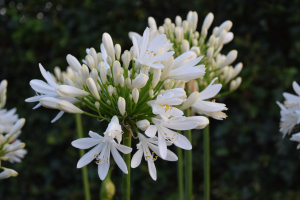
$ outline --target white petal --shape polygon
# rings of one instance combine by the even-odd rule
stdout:
[[[143,154],[143,150],[141,149],[139,149],[133,156],[131,162],[131,167],[134,168],[138,167],[140,165],[142,158]]]
[[[91,146],[95,146],[95,145],[100,143],[102,139],[85,138],[80,138],[82,139],[78,139],[76,140],[71,143],[72,145],[73,146],[80,149],[87,149],[93,147]]]
[[[93,160],[95,159],[95,154],[99,154],[99,152],[100,152],[102,148],[104,143],[100,143],[102,144],[99,144],[92,149],[83,156],[80,159],[77,164],[77,168],[80,168],[88,164]]]
[[[146,135],[150,137],[154,137],[156,135],[157,129],[156,125],[150,125],[145,132]]]
[[[175,146],[176,144],[176,146],[186,150],[191,150],[192,148],[192,146],[189,140],[184,136],[180,134],[178,134],[178,138],[177,139],[174,143]]]
[[[160,62],[168,59],[172,56],[174,56],[172,55],[176,52],[172,51],[171,52],[163,53],[165,54],[158,55],[154,57],[154,61],[152,62]]]
[[[296,93],[300,96],[300,87],[296,81],[294,81],[293,84],[293,88]]]
[[[155,162],[148,161],[148,167],[149,173],[152,179],[156,181],[157,179],[157,174],[156,169],[154,163]]]
[[[51,122],[52,123],[53,123],[62,117],[62,116],[65,112],[64,111],[60,111],[57,115]]]
[[[42,105],[39,103],[34,107],[31,109],[36,109],[40,107]]]
[[[222,87],[222,84],[213,84],[215,85],[211,85],[207,87],[201,92],[200,93],[199,99],[203,99],[201,100],[212,98],[216,95],[218,94]]]
[[[178,159],[177,155],[173,153],[173,152],[168,149],[167,150],[167,155],[165,159],[163,160],[172,161],[177,161]],[[161,157],[159,150],[157,146],[150,143],[148,143],[149,148],[156,154],[160,157]]]
[[[98,139],[102,139],[103,137],[97,133],[92,131],[89,131],[89,135],[91,138]]]
[[[52,87],[43,81],[41,80],[37,80],[35,79],[30,81],[30,85],[32,88],[34,90],[39,93],[46,94],[48,94],[57,95],[55,90],[56,89]]]
[[[59,85],[54,82],[50,73],[46,73],[48,72],[45,70],[41,64],[39,64],[39,67],[42,74],[45,79],[49,85],[55,88],[55,90],[58,86]]]
[[[132,150],[133,149],[129,147],[124,145],[119,144],[115,144],[115,147],[120,151],[125,154],[127,154],[131,152]]]
[[[185,121],[181,122],[170,122],[168,123],[164,122],[163,125],[164,126],[168,128],[170,128],[176,130],[188,130],[196,128],[198,125],[198,123],[193,121]]]
[[[128,170],[125,162],[113,144],[111,147],[111,152],[116,163],[122,171],[126,174],[128,174]]]
[[[104,180],[107,175],[108,171],[109,171],[110,163],[111,162],[106,163],[108,162],[103,162],[105,163],[98,164],[98,174],[101,180]]]
[[[163,159],[165,159],[167,155],[167,147],[165,139],[160,131],[159,130],[158,137],[158,146],[160,154]]]

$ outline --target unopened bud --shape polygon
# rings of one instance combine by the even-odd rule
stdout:
[[[137,103],[139,98],[139,92],[137,88],[134,88],[132,91],[132,97],[135,103]]]
[[[160,81],[164,81],[167,77],[173,68],[174,62],[174,57],[172,57],[168,59],[166,63],[162,73],[161,72]]]
[[[184,53],[186,52],[189,51],[190,47],[189,46],[189,42],[188,41],[184,39],[182,42],[181,49],[183,54]]]
[[[182,105],[180,109],[183,110],[184,110],[191,107],[197,100],[199,98],[200,94],[199,92],[193,92]]]
[[[164,34],[165,32],[164,27],[162,26],[159,27],[159,32],[160,34]]]
[[[86,61],[91,71],[93,68],[95,68],[95,63],[93,57],[91,55],[87,55],[85,58]]]
[[[124,98],[123,97],[119,97],[118,102],[118,108],[121,115],[124,116],[126,109],[125,111],[126,107],[126,103]]]
[[[121,69],[120,71],[121,66],[119,61],[115,61],[113,65],[113,73],[114,81],[115,85],[118,85],[118,77],[120,74]]]
[[[121,46],[118,44],[116,44],[115,47],[115,51],[116,59],[119,60],[120,60],[121,50]]]
[[[81,65],[79,61],[73,56],[69,54],[68,54],[66,58],[69,65],[70,65],[73,70],[77,72],[81,67]]]
[[[181,27],[182,19],[180,16],[176,16],[175,21],[175,23],[177,27]]]
[[[148,26],[151,28],[157,29],[157,27],[155,19],[152,17],[148,17]]]
[[[56,88],[56,91],[59,96],[68,98],[73,97],[81,97],[88,96],[89,94],[89,93],[85,91],[71,86],[65,85],[60,85],[60,86]]]
[[[147,131],[145,130],[150,126],[150,122],[149,121],[145,119],[146,120],[141,120],[137,122],[136,123],[137,127],[143,131]]]
[[[136,51],[133,45],[130,50],[130,59],[133,60],[133,58],[136,58]]]
[[[100,103],[97,101],[96,103],[95,101],[95,106],[97,109],[98,111],[100,107]]]
[[[127,49],[122,55],[122,60],[126,70],[127,69],[128,69],[130,62],[131,58],[130,60],[130,53]]]
[[[131,87],[132,88],[137,88],[139,89],[145,86],[149,78],[147,75],[143,74],[139,74],[133,81]]]
[[[107,100],[107,104],[110,105],[111,105],[111,104],[110,100]]]
[[[153,89],[150,89],[149,91],[149,95],[152,99],[154,97],[154,93]]]
[[[125,83],[128,88],[132,87],[131,86],[131,80],[128,76],[128,78],[126,78]]]
[[[112,96],[114,89],[115,88],[111,85],[109,85],[107,91],[108,89],[109,96]]]
[[[102,37],[102,42],[106,51],[108,56],[110,57],[112,61],[111,63],[115,61],[115,51],[113,43],[111,36],[107,33],[104,33]],[[111,65],[110,63],[109,65]]]
[[[118,77],[118,82],[122,88],[123,87],[124,87],[125,84],[124,77],[121,73]]]
[[[63,100],[61,100],[57,102],[57,107],[61,110],[68,113],[81,114],[83,113],[83,111],[71,103],[67,101]]]
[[[92,78],[88,78],[86,81],[86,84],[88,87],[93,96],[98,100],[100,100],[100,98],[98,90],[95,82]]]

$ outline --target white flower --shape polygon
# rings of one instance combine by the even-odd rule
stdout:
[[[119,125],[119,120],[117,116],[113,116],[110,123],[109,124],[105,132],[104,131],[104,135],[106,135],[110,137],[118,139],[119,145],[122,139],[122,135],[123,133],[120,123]]]
[[[148,167],[149,173],[153,180],[157,180],[157,176],[156,169],[154,163],[157,159],[157,157],[162,157],[160,153],[157,145],[158,143],[158,138],[156,137],[151,138],[147,138],[141,134],[139,132],[138,136],[140,141],[137,145],[137,147],[138,151],[133,155],[131,162],[131,167],[134,168],[138,167],[140,165],[143,155],[148,164]],[[171,161],[177,161],[178,157],[171,151],[167,149],[167,154],[164,160]],[[171,145],[171,143],[166,141],[167,145]],[[154,153],[158,155],[154,157]],[[153,151],[151,154],[151,150]]]
[[[14,113],[16,113],[16,108],[14,108],[8,111],[5,109],[1,109],[0,112],[0,126],[4,134],[5,133],[11,132],[10,131],[14,125],[14,124],[18,119],[18,115]]]
[[[221,111],[227,110],[226,105],[224,104],[214,102],[206,101],[205,100],[212,98],[218,94],[222,87],[222,84],[214,84],[213,86],[213,82],[218,78],[216,78],[209,84],[211,85],[207,86],[202,92],[201,91],[198,100],[193,104],[192,108],[194,108],[198,113],[207,115],[208,116],[212,117],[215,119],[222,120],[222,119],[227,117],[227,115]]]
[[[146,135],[150,137],[154,137],[158,131],[158,146],[160,154],[163,159],[165,159],[167,155],[167,142],[165,141],[168,141],[179,147],[183,149],[189,150],[193,148],[189,140],[184,136],[172,130],[186,130],[197,128],[198,124],[199,123],[192,121],[186,121],[186,117],[181,116],[183,117],[174,117],[167,120],[155,118],[152,118],[152,123],[153,121],[154,125],[150,125],[146,131],[145,132]]]
[[[21,158],[24,158],[25,154],[27,154],[27,150],[23,149],[23,148],[13,151],[10,150],[13,149],[15,149],[17,147],[21,144],[22,144],[20,140],[15,140],[14,142],[10,144],[8,151],[11,151],[4,156],[6,156],[10,157],[9,158],[9,162],[13,163],[16,162],[21,162]]]
[[[12,177],[16,177],[18,174],[15,170],[7,168],[4,168],[4,171],[0,173],[0,179],[4,179],[8,178],[12,176]]]
[[[171,57],[174,53],[174,51],[161,54],[159,52],[164,46],[167,41],[166,35],[162,34],[157,36],[150,42],[149,41],[149,28],[146,28],[141,39],[142,41],[140,47],[139,46],[136,37],[132,37],[133,44],[135,49],[136,49],[137,57],[133,59],[141,65],[145,65],[154,68],[159,69],[163,69],[164,67],[160,62],[166,60]]]
[[[147,104],[152,107],[152,110],[153,114],[159,114],[163,119],[167,120],[167,116],[165,115],[178,116],[182,116],[183,114],[183,112],[177,108],[173,107],[170,106],[173,105],[179,105],[184,101],[178,98],[174,98],[174,94],[173,92],[169,92],[167,93],[161,96],[161,94],[157,96],[156,100],[148,101]]]
[[[178,80],[182,80],[186,82],[190,80],[195,79],[202,77],[205,73],[205,67],[204,65],[196,65],[202,60],[202,56],[188,62],[182,66],[179,67],[175,69],[172,69],[167,77],[167,78],[172,79]]]
[[[285,100],[284,105],[289,108],[292,107],[299,106],[300,104],[300,87],[295,80],[293,83],[293,88],[297,95],[292,94],[285,92],[284,91],[283,95],[285,98]]]
[[[128,171],[126,164],[121,156],[117,150],[117,149],[122,152],[126,154],[130,153],[132,150],[132,148],[122,145],[116,143],[112,137],[107,136],[103,137],[98,134],[94,132],[90,131],[89,134],[90,138],[83,138],[73,141],[72,144],[75,147],[81,149],[87,149],[96,146],[93,148],[82,157],[80,159],[77,164],[77,168],[80,168],[88,164],[93,160],[96,159],[96,163],[98,164],[98,173],[101,180],[104,180],[108,172],[110,165],[110,153],[111,153],[116,163],[122,171],[127,175]]]
[[[289,139],[293,141],[299,142],[298,146],[297,144],[297,149],[299,149],[300,147],[300,132],[298,133],[293,134],[291,138]]]

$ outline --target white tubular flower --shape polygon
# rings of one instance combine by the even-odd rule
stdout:
[[[0,112],[0,124],[1,130],[0,132],[6,133],[10,132],[16,121],[17,123],[18,119],[18,115],[16,113],[16,108],[14,108],[8,111],[5,109],[1,109]]]
[[[291,107],[287,108],[279,102],[276,102],[279,106],[281,108],[280,115],[281,113],[280,125],[280,129],[279,131],[283,134],[283,138],[287,135],[285,134],[290,134],[295,126],[296,125],[300,123],[300,115],[298,106]]]
[[[300,149],[300,132],[298,133],[293,134],[291,138],[289,139],[296,142],[299,142],[298,146],[297,144],[297,149]]]
[[[124,115],[126,111],[126,103],[124,98],[123,97],[119,97],[118,102],[118,108],[121,115],[124,116]]]
[[[98,100],[100,100],[100,96],[95,82],[92,78],[88,78],[86,81],[86,84],[88,87],[93,96]]]
[[[215,36],[219,36],[224,29],[227,33],[229,30],[230,30],[233,24],[230,20],[228,20],[224,22],[219,26],[218,30],[214,33]]]
[[[100,64],[100,75],[101,81],[104,85],[106,83],[107,79],[107,69],[105,68],[105,64],[106,63],[102,62]]]
[[[158,95],[156,99],[157,100],[148,101],[147,104],[152,107],[152,110],[153,114],[159,114],[162,118],[166,120],[168,119],[167,115],[176,116],[182,116],[183,114],[183,112],[177,108],[175,107],[171,107],[171,105],[179,105],[184,101],[178,98],[174,98],[174,93],[170,92],[169,92],[163,95]]]
[[[134,168],[138,167],[140,165],[143,155],[148,164],[148,167],[149,173],[152,179],[155,180],[157,179],[157,175],[156,170],[154,163],[155,160],[157,160],[157,157],[162,157],[159,150],[157,145],[158,141],[157,137],[150,138],[146,138],[146,137],[139,133],[138,136],[140,141],[137,145],[137,147],[138,151],[133,155],[131,162],[131,167]],[[171,151],[167,149],[166,158],[165,156],[164,160],[171,161],[177,161],[178,157]],[[158,155],[154,157],[154,153]],[[170,145],[169,141],[167,143]],[[151,150],[153,151],[151,154]]]
[[[137,127],[143,131],[147,131],[145,130],[150,126],[150,122],[149,121],[145,119],[146,120],[141,120],[137,122],[136,123]]]
[[[152,82],[152,87],[155,88],[159,81],[161,77],[161,70],[159,69],[154,69],[153,77]]]
[[[79,70],[81,67],[81,65],[79,61],[73,56],[69,54],[68,54],[66,58],[68,63],[75,72],[79,71]]]
[[[135,88],[139,89],[145,86],[149,78],[147,75],[140,73],[142,74],[137,75],[137,76],[132,82],[131,87],[132,89]]]
[[[120,59],[121,51],[121,46],[118,44],[116,44],[115,47],[115,54],[118,61]]]
[[[173,98],[178,98],[182,100],[186,99],[187,97],[185,90],[182,88],[173,88],[175,89],[166,90],[159,93],[162,95],[164,95],[170,92],[174,94]]]
[[[202,57],[202,56],[190,61],[184,65],[172,70],[171,71],[169,74],[167,78],[171,79],[180,80],[187,82],[190,80],[202,77],[205,73],[205,66],[203,65],[198,65],[197,64],[201,61]]]
[[[176,16],[175,21],[175,23],[177,27],[181,27],[182,19],[180,16]]]
[[[117,116],[113,116],[110,123],[109,124],[105,132],[104,131],[104,135],[114,138],[116,138],[119,144],[120,144],[122,140],[122,136],[123,132],[120,123],[119,125],[119,120]]]
[[[95,67],[95,62],[92,56],[91,55],[87,55],[85,58],[86,61],[88,66],[89,66],[90,70],[94,69],[96,66]]]
[[[157,27],[155,19],[152,17],[148,17],[148,25],[150,28],[157,29]]]
[[[113,65],[113,73],[114,81],[115,85],[118,85],[118,76],[120,75],[121,71],[121,66],[119,61],[115,61]]]
[[[159,69],[163,69],[165,67],[159,62],[166,60],[171,57],[174,53],[173,51],[161,54],[159,54],[159,52],[163,47],[167,41],[166,36],[164,34],[156,36],[149,44],[149,28],[145,28],[147,29],[144,31],[143,37],[141,39],[141,44],[140,49],[137,40],[134,36],[132,39],[134,47],[136,51],[137,57],[133,59],[140,65],[145,65],[150,67]]]
[[[130,58],[132,61],[135,57],[136,58],[137,55],[136,50],[134,47],[134,46],[130,48]],[[138,40],[138,39],[137,38],[137,40]]]
[[[300,104],[300,87],[299,85],[295,80],[292,85],[294,90],[297,95],[292,94],[285,92],[284,91],[283,95],[285,99],[284,105],[289,108],[299,106]]]
[[[98,166],[98,173],[101,180],[104,180],[108,172],[110,165],[110,155],[111,153],[116,163],[121,170],[127,175],[128,171],[126,164],[121,156],[118,151],[118,150],[126,154],[130,153],[132,150],[132,148],[122,145],[116,143],[113,138],[108,136],[102,137],[97,133],[90,131],[89,134],[90,138],[83,138],[73,141],[72,144],[75,147],[81,149],[86,149],[94,147],[82,157],[80,159],[77,164],[77,168],[80,168],[88,164],[95,159]]]
[[[11,177],[16,177],[18,174],[15,170],[7,168],[4,168],[4,171],[0,173],[0,179],[5,179]]]
[[[125,82],[123,74],[120,74],[118,77],[118,84],[123,88],[125,86]]]
[[[189,117],[186,117],[186,120],[184,121],[193,121],[197,123],[198,123],[198,126],[194,129],[202,129],[206,127],[209,123],[209,122],[208,118],[207,118],[203,116],[193,116]]]
[[[6,95],[7,87],[8,83],[7,80],[2,80],[0,86],[0,109],[4,107],[6,103]]]
[[[210,27],[213,21],[214,17],[213,13],[209,12],[211,13],[207,13],[209,14],[205,17],[202,27],[202,31],[204,29],[208,30]]]
[[[185,110],[185,109],[189,108],[196,102],[200,95],[199,92],[193,92],[186,100],[186,102],[185,100],[180,108],[181,110]]]
[[[139,98],[139,92],[137,88],[134,88],[132,91],[132,96],[135,103],[137,103]]]
[[[227,32],[223,42],[223,44],[226,44],[232,41],[234,37],[234,34],[231,32]]]
[[[240,63],[236,64],[234,68],[234,70],[231,75],[231,77],[232,79],[236,77],[241,71],[243,67],[243,65],[240,61]]]
[[[174,58],[172,57],[168,59],[166,63],[162,73],[160,77],[160,81],[164,81],[167,77],[173,68],[174,62]]]
[[[193,51],[188,51],[184,53],[179,56],[174,60],[174,64],[173,69],[180,68],[178,67],[182,66],[188,62],[186,61],[190,61],[196,59],[197,57],[196,53]]]
[[[102,37],[102,40],[103,44],[108,56],[112,59],[112,62],[116,61],[115,60],[115,51],[113,43],[111,36],[107,33],[104,33]],[[101,50],[102,52],[102,49]],[[103,52],[102,53],[103,55]]]
[[[227,110],[226,105],[224,104],[214,102],[204,101],[211,98],[212,98],[218,94],[222,87],[222,84],[214,84],[213,86],[214,81],[218,79],[216,77],[210,84],[210,85],[205,88],[201,93],[200,91],[200,95],[198,99],[194,104],[192,107],[193,108],[199,113],[202,114],[212,117],[215,119],[222,120],[222,119],[227,117],[227,115],[221,111]]]
[[[62,85],[56,88],[56,90],[57,94],[62,97],[68,98],[77,97],[81,97],[88,96],[89,94],[89,93],[85,91],[71,86],[66,85]]]
[[[57,101],[57,105],[58,109],[62,110],[63,111],[68,113],[81,114],[84,112],[73,104],[68,101],[64,100],[59,100],[61,101]]]
[[[171,142],[172,143],[178,147],[188,150],[192,149],[192,146],[189,140],[184,136],[180,134],[173,131],[174,130],[187,130],[196,128],[198,125],[198,123],[193,121],[185,121],[186,117],[175,117],[167,120],[167,121],[163,119],[152,118],[152,123],[153,121],[154,125],[150,125],[146,131],[145,132],[146,135],[150,137],[154,137],[158,131],[158,146],[161,157],[164,159],[167,157],[167,141]],[[169,129],[174,129],[172,130]]]

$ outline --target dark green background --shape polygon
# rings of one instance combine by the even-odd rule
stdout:
[[[5,161],[2,165],[16,169],[19,173],[18,177],[0,181],[0,200],[13,199],[83,199],[83,189],[80,170],[75,168],[79,158],[78,151],[69,144],[76,138],[74,115],[66,114],[54,124],[49,123],[57,112],[42,108],[32,111],[33,104],[24,103],[25,98],[35,95],[28,84],[31,79],[42,79],[37,63],[42,63],[47,70],[52,71],[55,65],[65,69],[67,63],[65,57],[69,53],[81,59],[85,57],[85,47],[94,47],[98,52],[103,32],[110,33],[115,43],[121,44],[123,50],[130,50],[131,42],[127,36],[129,31],[142,32],[147,25],[148,16],[154,16],[158,25],[163,23],[164,18],[169,17],[174,21],[177,14],[184,18],[189,10],[197,10],[199,17],[199,28],[208,11],[215,14],[214,27],[229,19],[233,22],[234,40],[223,49],[222,53],[226,54],[231,48],[239,51],[237,62],[244,62],[244,68],[241,74],[243,81],[241,87],[234,93],[225,99],[218,99],[226,104],[229,109],[227,113],[229,117],[223,121],[211,120],[211,177],[212,199],[232,200],[239,199],[256,200],[260,199],[285,200],[300,199],[299,179],[300,175],[299,152],[296,148],[296,143],[282,138],[278,126],[280,115],[275,100],[283,101],[282,91],[292,92],[292,80],[300,81],[298,70],[300,63],[300,5],[299,0],[256,1],[250,0],[215,1],[211,0],[193,1],[189,0],[157,1],[129,1],[125,0],[111,1],[51,1],[52,7],[47,9],[45,6],[48,1],[14,1],[14,5],[9,6],[9,1],[0,0],[1,8],[6,7],[6,14],[0,17],[0,80],[8,79],[7,108],[17,107],[19,116],[27,119],[21,138],[25,142],[28,153],[21,164],[9,164]],[[158,181],[153,181],[148,174],[146,162],[142,160],[142,166],[132,170],[132,199],[176,199],[177,185],[176,163],[159,160],[156,163],[158,174]],[[203,195],[202,135],[195,132],[193,138],[194,199],[201,199]],[[88,165],[92,199],[98,199],[99,189],[101,184],[95,164]],[[92,122],[89,117],[83,116],[84,129],[85,135],[90,130],[101,132],[106,127],[106,123]],[[121,199],[121,171],[115,167],[112,177],[117,189],[115,199]],[[36,18],[39,11],[45,15],[43,19]],[[26,22],[19,23],[23,15]]]

